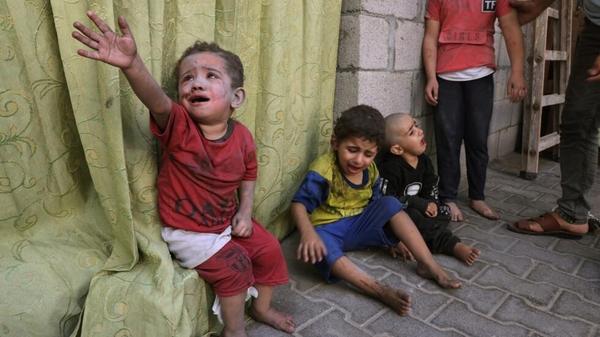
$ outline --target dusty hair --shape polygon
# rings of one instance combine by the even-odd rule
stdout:
[[[348,138],[353,137],[361,138],[373,142],[380,148],[385,144],[385,122],[383,117],[377,109],[367,105],[357,105],[342,112],[340,117],[336,121],[333,131],[333,136],[338,143]]]
[[[225,69],[231,80],[231,88],[235,89],[243,86],[244,82],[244,72],[243,65],[238,55],[222,48],[217,44],[213,42],[197,41],[195,43],[186,49],[178,60],[173,70],[172,77],[175,82],[175,90],[178,91],[179,74],[182,61],[187,57],[194,54],[205,52],[213,53],[222,58],[225,64]]]

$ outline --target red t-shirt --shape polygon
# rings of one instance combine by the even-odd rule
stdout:
[[[425,18],[440,22],[440,29],[438,43],[436,73],[442,73],[462,70],[475,67],[486,66],[495,69],[494,34],[494,25],[496,17],[501,17],[507,14],[512,10],[508,0],[428,0]]]
[[[230,223],[237,210],[237,191],[242,181],[256,180],[257,174],[256,148],[250,131],[240,123],[230,119],[226,135],[222,139],[214,141],[207,140],[182,106],[173,102],[172,109],[167,125],[162,132],[151,117],[150,129],[160,143],[163,151],[160,171],[157,182],[159,214],[164,224],[171,227],[198,232],[211,233],[221,233]]]

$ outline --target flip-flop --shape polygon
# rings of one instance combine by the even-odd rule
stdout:
[[[584,234],[575,233],[567,231],[561,228],[559,222],[549,213],[547,213],[535,218],[520,220],[513,224],[507,224],[507,229],[514,232],[523,234],[545,236],[552,236],[567,239],[577,240],[582,238]],[[530,223],[528,222],[534,222],[540,225],[543,231],[539,232],[529,230],[524,228]]]

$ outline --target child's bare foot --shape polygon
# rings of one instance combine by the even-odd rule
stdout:
[[[464,220],[464,217],[460,209],[455,202],[446,202],[446,203],[450,209],[450,219],[451,221],[460,222]]]
[[[269,325],[276,329],[283,331],[287,333],[293,333],[295,330],[295,323],[291,315],[285,314],[276,310],[271,307],[267,310],[263,312],[259,312],[256,308],[252,307],[251,311],[251,315],[255,320]]]
[[[470,203],[470,207],[476,212],[482,216],[491,220],[498,220],[499,218],[498,214],[483,200],[471,200]]]
[[[455,257],[470,266],[472,265],[474,261],[478,258],[480,253],[479,249],[466,245],[462,242],[458,242],[454,247],[453,252]]]
[[[400,316],[403,316],[409,313],[411,303],[410,296],[406,293],[398,289],[392,288],[386,285],[381,284],[377,282],[378,289],[376,291],[377,295],[376,296],[378,300],[379,300],[389,307]]]
[[[455,279],[449,277],[447,273],[439,266],[430,269],[421,263],[419,263],[416,270],[417,274],[424,278],[434,280],[440,287],[448,289],[456,289],[462,286],[461,282]]]

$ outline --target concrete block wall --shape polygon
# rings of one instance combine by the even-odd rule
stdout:
[[[424,18],[426,1],[420,0],[343,0],[340,33],[340,39],[334,111],[336,115],[345,109],[357,104],[367,104],[376,107],[385,115],[395,112],[409,112],[414,115],[424,128],[429,146],[428,153],[435,155],[433,127],[433,109],[425,102],[423,93],[425,78],[422,65],[421,48],[424,31]],[[498,69],[495,75],[495,90],[494,111],[491,123],[488,143],[490,159],[498,158],[515,150],[516,142],[520,139],[521,110],[522,104],[511,103],[506,97],[506,83],[510,70],[510,63],[499,27],[495,36]]]

